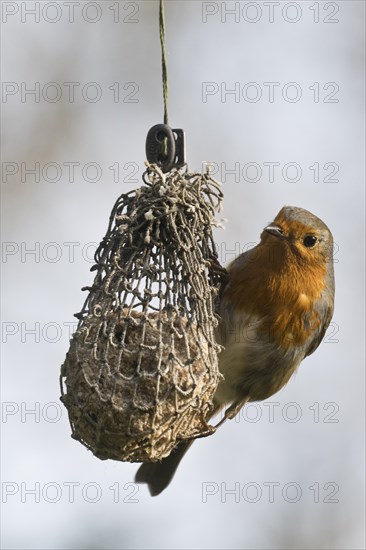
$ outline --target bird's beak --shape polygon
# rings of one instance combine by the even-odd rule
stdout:
[[[263,230],[278,238],[282,239],[286,239],[287,237],[279,227],[275,225],[270,225],[266,227]]]

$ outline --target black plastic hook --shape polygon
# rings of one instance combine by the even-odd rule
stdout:
[[[174,167],[179,167],[184,165],[186,161],[185,156],[185,134],[183,130],[179,129],[172,129],[167,125],[163,124],[159,124],[154,126],[149,130],[146,141],[146,155],[148,162],[158,164],[164,173],[168,172]]]

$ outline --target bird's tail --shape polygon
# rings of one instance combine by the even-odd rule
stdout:
[[[161,462],[147,462],[142,464],[136,473],[135,480],[136,483],[144,483],[148,484],[150,495],[155,496],[161,493],[169,484],[173,477],[180,462],[195,439],[185,441],[181,441],[175,448],[168,457],[164,458]]]
[[[181,440],[178,444],[167,457],[158,462],[146,462],[141,465],[135,475],[135,483],[147,483],[151,496],[156,496],[162,492],[170,483],[179,465],[185,454],[195,440],[195,438],[185,440]],[[214,407],[206,420],[207,422],[217,414],[221,408],[218,404],[214,404]],[[210,435],[208,431],[206,435]]]

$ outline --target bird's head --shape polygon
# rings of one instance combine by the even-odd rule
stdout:
[[[277,215],[273,222],[265,227],[261,235],[261,244],[271,245],[290,251],[298,258],[310,264],[316,264],[326,262],[332,262],[333,254],[333,240],[332,233],[323,221],[310,212],[301,208],[290,206],[284,206]]]

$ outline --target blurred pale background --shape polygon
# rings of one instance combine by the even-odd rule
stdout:
[[[144,486],[136,489],[132,483],[137,465],[109,461],[101,462],[71,438],[67,415],[59,400],[58,373],[68,347],[69,331],[85,296],[79,289],[93,280],[89,271],[94,248],[105,233],[109,214],[117,195],[140,185],[145,157],[144,146],[148,128],[162,121],[160,49],[157,23],[158,1],[2,2],[2,78],[3,82],[2,209],[3,272],[2,311],[2,502],[3,512],[2,547],[8,549],[223,549],[364,549],[364,290],[364,2],[228,2],[168,1],[166,11],[170,96],[170,125],[186,130],[189,168],[201,171],[203,161],[212,161],[223,184],[225,228],[215,233],[223,264],[251,243],[257,242],[261,229],[285,203],[306,208],[320,216],[332,229],[336,245],[336,306],[332,326],[319,350],[305,361],[289,385],[266,404],[251,407],[236,420],[228,423],[215,436],[194,443],[167,492],[152,500]]]

